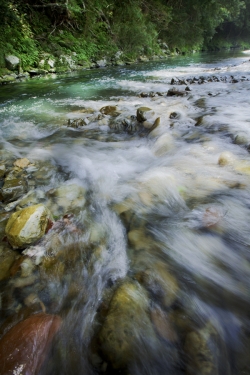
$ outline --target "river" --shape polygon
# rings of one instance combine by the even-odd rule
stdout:
[[[34,304],[47,313],[61,316],[62,325],[54,339],[52,349],[40,370],[39,375],[90,375],[94,374],[151,375],[250,375],[250,160],[250,51],[229,53],[197,54],[121,67],[102,69],[32,80],[0,87],[0,162],[11,172],[15,159],[26,158],[31,162],[18,178],[25,180],[25,189],[18,199],[3,200],[0,204],[0,231],[3,239],[5,220],[14,211],[40,202],[47,206],[53,217],[53,226],[40,241],[24,250],[26,265],[21,272],[11,271],[11,275],[0,280],[1,312],[1,325]],[[12,251],[10,245],[2,240],[0,244],[1,257],[5,251]],[[138,110],[143,106],[151,110],[141,110],[146,122],[138,122]],[[168,93],[174,86],[179,93]]]

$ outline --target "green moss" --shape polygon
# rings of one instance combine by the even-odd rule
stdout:
[[[0,68],[0,76],[3,76],[11,73],[11,71],[10,71],[6,68]]]

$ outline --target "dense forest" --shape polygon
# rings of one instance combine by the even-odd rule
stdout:
[[[125,0],[2,0],[0,10],[0,67],[5,67],[4,56],[9,54],[18,56],[21,60],[24,70],[31,66],[36,67],[43,54],[51,55],[58,59],[62,56],[69,56],[78,64],[82,66],[99,58],[123,55],[123,59],[132,59],[142,55],[150,56],[171,53],[183,53],[194,50],[213,49],[236,46],[247,47],[250,30],[250,0]]]

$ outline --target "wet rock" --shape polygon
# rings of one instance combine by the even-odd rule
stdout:
[[[41,162],[36,171],[34,171],[33,177],[36,182],[36,186],[38,184],[46,185],[44,184],[49,184],[51,178],[58,172],[56,167],[49,162]]]
[[[6,172],[6,168],[5,165],[0,163],[0,178],[3,178]]]
[[[218,164],[222,166],[229,165],[233,165],[235,163],[236,159],[235,155],[232,153],[228,151],[224,151],[226,152],[222,152],[219,157]]]
[[[17,70],[20,64],[20,60],[17,56],[11,55],[9,55],[5,57],[5,61],[7,69],[11,70],[14,71],[12,70]]]
[[[132,229],[128,232],[128,236],[129,244],[136,250],[145,250],[150,249],[152,245],[152,241],[150,237],[146,235],[146,233],[144,229],[143,228],[139,228],[137,229]]]
[[[5,202],[10,202],[19,198],[24,194],[25,194],[27,190],[27,186],[25,180],[22,178],[18,178],[8,179],[6,178],[3,186],[1,190],[2,197]]]
[[[168,314],[168,318],[171,324],[172,325],[177,328],[176,329],[178,334],[182,340],[186,340],[185,339],[188,333],[192,332],[195,328],[197,323],[192,320],[186,310],[176,309],[178,310],[173,310]]]
[[[250,164],[248,160],[239,160],[234,166],[235,171],[239,172],[243,174],[250,175]]]
[[[149,96],[149,93],[143,92],[139,94],[139,97],[145,98]]]
[[[155,121],[151,128],[150,128],[148,133],[150,133],[154,130],[160,125],[160,122],[161,120],[159,116]]]
[[[139,125],[135,117],[136,116],[130,116],[130,118],[124,118],[120,125],[121,126],[121,130],[125,131],[129,133],[133,133],[139,130]]]
[[[234,139],[234,143],[238,145],[247,145],[249,143],[249,139],[245,133],[239,133],[241,134],[237,134]]]
[[[0,339],[14,326],[18,323],[31,316],[31,315],[36,314],[43,312],[41,308],[40,304],[32,304],[31,306],[27,307],[22,307],[16,311],[15,310],[13,314],[7,316],[3,323],[1,324],[0,329]]]
[[[33,293],[30,293],[24,300],[24,305],[28,307],[32,306],[33,305],[40,305],[41,310],[45,313],[46,311],[46,309],[43,303],[40,299],[37,294]]]
[[[179,79],[175,77],[174,76],[171,80],[171,85],[178,84],[179,84]]]
[[[137,121],[141,122],[148,121],[154,114],[154,113],[151,108],[145,107],[140,107],[137,109],[137,113],[136,115]]]
[[[33,69],[29,69],[28,72],[32,78],[32,76],[35,76],[40,75],[44,75],[48,73],[48,71],[44,69],[38,68],[31,68]]]
[[[148,342],[156,340],[154,331],[148,315],[149,301],[145,292],[141,286],[137,282],[127,281],[116,290],[110,304],[107,316],[99,334],[99,339],[101,344],[101,348],[104,358],[111,363],[114,369],[119,369],[123,368],[134,360],[139,355],[140,339],[144,336]]]
[[[215,330],[209,322],[203,329],[191,332],[187,334],[184,347],[185,352],[187,355],[187,375],[218,375],[218,349],[215,344],[217,340],[217,334]]]
[[[30,161],[26,158],[21,158],[23,159],[18,159],[14,162],[14,166],[18,167],[22,169],[27,167],[30,163]]]
[[[180,118],[180,114],[176,112],[172,112],[169,117],[171,119],[176,119]]]
[[[96,61],[96,65],[98,68],[102,68],[107,66],[107,60],[106,59],[103,59]]]
[[[152,128],[153,124],[152,123],[148,121],[144,121],[142,124],[145,129],[149,129]]]
[[[67,127],[73,128],[77,128],[76,129],[87,125],[89,124],[89,120],[86,118],[82,119],[84,118],[80,118],[78,119],[74,119],[72,120],[68,119]]]
[[[164,155],[166,153],[174,149],[175,145],[174,143],[174,139],[172,136],[172,135],[165,133],[167,134],[164,134],[158,138],[153,147],[153,152],[154,150],[155,155],[159,157]]]
[[[175,89],[177,88],[171,88],[173,89],[169,89],[167,93],[167,96],[185,96],[187,95],[187,91],[182,91]]]
[[[18,254],[14,251],[5,247],[1,246],[0,249],[0,281],[7,279],[10,276],[11,272],[10,272],[12,264],[13,264],[15,260],[18,256]]]
[[[148,57],[144,56],[139,56],[138,61],[141,62],[148,62],[149,61]]]
[[[20,265],[21,271],[20,277],[26,277],[31,276],[33,271],[35,267],[35,265],[29,257],[25,257],[25,258]]]
[[[59,210],[63,214],[70,212],[78,208],[83,208],[86,202],[85,196],[87,191],[82,187],[76,184],[72,184],[68,185],[63,185],[56,189],[49,190],[47,195],[52,200],[46,204],[50,211],[55,214]]]
[[[119,60],[115,60],[114,63],[115,66],[124,66],[125,64],[126,63],[122,60],[118,59]]]
[[[223,217],[223,211],[218,208],[214,206],[207,208],[204,213],[202,218],[202,222],[205,227],[215,229],[219,227],[219,224]]]
[[[13,374],[18,375],[34,375],[38,373],[50,348],[52,340],[59,329],[61,324],[61,317],[41,313],[39,314],[31,315],[30,317],[20,322],[13,327],[4,335],[0,341],[0,360],[1,364],[0,375],[9,375]]]
[[[203,121],[204,117],[203,116],[199,116],[196,120],[195,126],[201,126],[204,120]]]
[[[18,209],[20,209],[24,208],[28,206],[35,205],[42,202],[44,199],[45,201],[45,194],[43,190],[35,189],[37,190],[32,190],[28,192],[25,196],[19,199],[18,201],[10,203],[8,206],[13,209],[15,203],[17,207],[18,205]],[[5,209],[6,211],[6,206]]]
[[[48,225],[49,219],[51,215],[48,209],[42,204],[31,206],[23,209],[12,214],[7,223],[5,231],[9,242],[13,248],[22,248],[27,246],[37,241],[44,235]]]
[[[115,106],[107,105],[109,106],[105,106],[100,109],[100,112],[105,115],[109,115],[113,116],[116,115],[117,107]]]
[[[174,174],[164,167],[158,167],[146,172],[140,176],[140,180],[138,186],[138,195],[142,203],[146,206],[145,209],[155,209],[156,205],[158,205],[164,202],[164,205],[169,204],[174,206],[176,201],[178,205],[182,205],[182,199],[179,193],[179,185]]]
[[[178,295],[179,287],[175,276],[170,273],[167,267],[164,263],[160,262],[155,262],[152,267],[140,272],[136,275],[136,279],[151,293],[153,297],[157,299],[165,308],[169,308],[175,301]]]
[[[5,235],[5,228],[7,223],[10,216],[10,213],[5,212],[1,212],[0,215],[0,240],[2,240],[2,239]]]
[[[174,342],[178,341],[178,336],[176,332],[172,323],[167,314],[160,309],[156,308],[151,311],[151,319],[158,334],[160,336],[164,339],[170,342]]]

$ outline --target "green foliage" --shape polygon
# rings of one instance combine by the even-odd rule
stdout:
[[[39,52],[37,43],[34,39],[34,36],[29,25],[26,21],[24,15],[20,14],[18,10],[15,6],[11,1],[7,1],[3,3],[6,10],[5,15],[1,15],[2,19],[2,23],[0,25],[0,39],[1,61],[0,59],[1,66],[4,66],[4,55],[11,54],[17,55],[21,60],[24,67],[35,65],[34,64],[37,58]]]
[[[139,2],[135,2],[126,4],[122,2],[121,3],[117,3],[113,10],[112,29],[114,34],[114,38],[119,48],[126,53],[130,52],[131,53],[138,54],[153,51],[157,41],[157,32],[154,24],[149,21],[142,12]]]
[[[14,54],[21,58],[24,68],[28,66],[35,66],[39,60],[39,55],[44,52],[57,56],[63,55],[70,55],[74,60],[83,62],[106,56],[112,56],[121,49],[128,58],[133,58],[141,54],[149,55],[161,52],[157,42],[158,38],[167,43],[172,50],[188,51],[192,49],[201,49],[205,46],[212,48],[220,48],[224,41],[224,45],[239,44],[239,39],[247,41],[250,31],[250,0],[88,0],[2,0],[0,10],[0,67],[4,65],[4,54]]]

